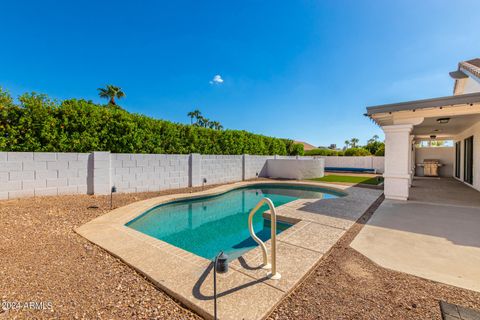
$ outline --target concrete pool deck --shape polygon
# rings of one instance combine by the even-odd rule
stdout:
[[[195,193],[168,195],[137,202],[114,210],[76,229],[76,232],[119,258],[147,277],[160,288],[202,316],[208,318],[213,318],[213,286],[212,263],[208,260],[125,226],[125,224],[149,209],[160,204],[174,200],[218,194],[243,186],[258,184],[287,183],[323,187],[338,191],[346,192],[346,196],[333,199],[299,199],[276,208],[278,220],[298,222],[277,237],[277,268],[283,278],[277,280],[267,279],[267,271],[260,268],[262,255],[258,247],[246,253],[241,257],[231,262],[229,273],[218,275],[217,283],[219,319],[238,319],[240,314],[242,319],[260,319],[265,317],[280,301],[285,295],[295,288],[321,258],[372,204],[382,194],[382,190],[376,190],[312,182],[280,181],[249,181],[220,186],[209,190]]]
[[[351,243],[351,247],[358,251],[379,265],[383,267],[439,282],[475,291],[480,293],[480,192],[466,186],[462,183],[451,178],[442,178],[438,179],[414,179],[410,200],[406,201],[385,200],[375,212],[373,216]]]

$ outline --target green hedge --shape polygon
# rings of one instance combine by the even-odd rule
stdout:
[[[90,101],[73,99],[61,101],[50,100],[47,96],[33,93],[19,96],[19,105],[15,104],[9,94],[0,88],[0,151],[82,152],[101,151],[110,151],[116,153],[158,153],[181,154],[193,153],[210,154],[225,154],[288,155],[303,154],[303,145],[294,144],[292,140],[269,137],[238,130],[216,130],[155,119],[143,115],[130,113],[118,107],[110,105],[104,106],[95,104]]]
[[[307,156],[344,156],[343,151],[340,151],[328,149],[323,149],[317,148],[319,149],[314,149],[305,151],[304,154]]]
[[[329,149],[318,149],[308,150],[304,152],[305,155],[310,156],[368,156],[372,155],[369,150],[364,147],[357,147],[355,148],[351,148],[347,149],[344,151],[333,150]],[[375,155],[380,156],[378,155],[383,155],[384,151],[384,147],[382,146]]]
[[[379,148],[375,153],[375,156],[384,156],[385,154],[385,146],[383,145],[380,147]]]
[[[369,156],[372,154],[366,149],[361,147],[357,147],[355,148],[350,148],[345,150],[344,153],[345,156]]]

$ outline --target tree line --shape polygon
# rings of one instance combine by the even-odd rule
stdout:
[[[190,153],[213,154],[303,155],[303,145],[294,143],[293,140],[270,137],[241,130],[226,130],[218,123],[205,125],[205,121],[197,117],[197,124],[187,125],[154,118],[139,114],[131,113],[118,106],[116,100],[126,96],[120,87],[108,86],[99,90],[99,96],[108,100],[106,105],[97,104],[89,100],[79,99],[54,100],[43,94],[25,93],[19,97],[16,103],[8,92],[0,88],[0,151],[82,152],[101,151],[109,151],[117,153],[153,153],[186,154]]]
[[[343,149],[336,149],[336,145],[331,144],[332,148],[321,148],[305,151],[305,155],[309,155],[311,156],[315,155],[330,156],[369,156],[373,155],[378,156],[384,156],[385,151],[385,147],[384,142],[380,141],[378,135],[374,135],[371,139],[370,138],[364,146],[359,145],[359,138],[352,138],[348,140],[345,140],[345,145]]]
[[[212,121],[207,118],[205,118],[202,114],[200,110],[196,109],[197,110],[192,111],[187,114],[188,117],[190,117],[191,123],[191,125],[218,130],[223,130],[223,126],[217,121]]]

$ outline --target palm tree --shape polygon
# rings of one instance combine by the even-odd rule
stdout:
[[[352,148],[356,148],[359,141],[359,139],[357,138],[351,138],[350,140],[350,144]]]
[[[113,85],[107,85],[106,88],[98,88],[100,98],[104,98],[109,99],[109,104],[116,105],[115,98],[121,99],[122,98],[126,96],[126,95],[122,90],[121,88]]]
[[[223,128],[223,126],[217,121],[212,121],[209,123],[209,127],[216,130],[222,130]]]
[[[211,121],[207,118],[204,117],[198,109],[195,110],[190,112],[186,115],[191,118],[191,125],[197,126],[214,129],[218,130],[222,130],[223,126],[217,121]],[[193,119],[196,119],[194,123]]]
[[[348,149],[350,145],[350,141],[349,140],[345,140],[344,144],[345,142],[345,149]]]
[[[372,143],[377,141],[379,140],[379,136],[378,135],[374,135],[371,139],[368,140],[368,143]]]
[[[204,127],[206,128],[210,126],[210,121],[209,119],[202,116],[199,116],[197,119],[197,123],[195,123],[199,126]]]
[[[193,125],[193,120],[194,118],[197,119],[196,122],[198,122],[198,119],[201,117],[201,113],[200,110],[196,109],[195,110],[188,113],[187,116],[189,116],[191,120],[191,125]]]

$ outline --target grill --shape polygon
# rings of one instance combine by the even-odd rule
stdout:
[[[439,168],[441,165],[440,161],[437,159],[425,159],[422,165],[424,169],[424,176],[435,176],[435,177],[439,176]]]

